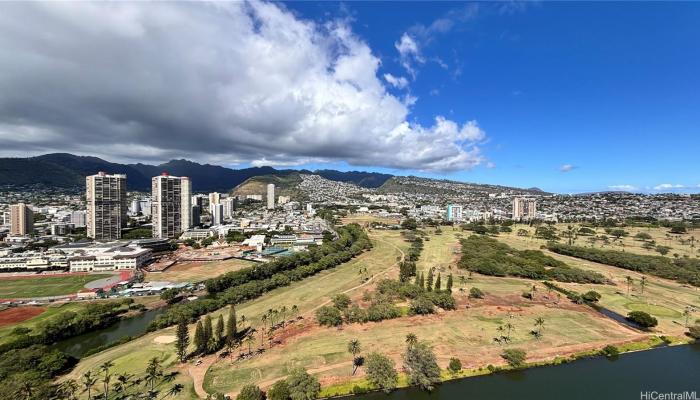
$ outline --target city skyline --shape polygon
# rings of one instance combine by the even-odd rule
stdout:
[[[541,3],[413,3],[400,9],[379,3],[275,3],[253,2],[204,7],[194,3],[138,4],[17,3],[8,5],[0,19],[0,88],[0,139],[4,143],[0,156],[19,157],[62,151],[125,162],[161,162],[178,157],[236,168],[265,165],[286,168],[360,170],[521,187],[536,187],[559,194],[616,190],[651,193],[700,191],[695,172],[699,99],[697,71],[700,61],[693,45],[700,37],[696,23],[700,5],[689,3]],[[14,23],[31,17],[56,35],[52,40]],[[620,14],[635,22],[620,23]],[[397,18],[383,17],[389,12],[398,13]],[[121,63],[104,62],[119,56]]]

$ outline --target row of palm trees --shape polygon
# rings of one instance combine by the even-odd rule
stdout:
[[[174,380],[177,373],[164,374],[160,360],[154,356],[148,363],[144,375],[138,377],[132,374],[114,374],[112,370],[115,364],[111,361],[104,362],[96,372],[89,370],[83,374],[79,382],[73,379],[63,381],[58,385],[57,394],[59,400],[77,400],[79,393],[86,393],[88,400],[109,400],[138,399],[158,400],[177,396],[184,388],[183,384],[175,383],[162,393],[158,388],[162,383],[169,383]],[[101,387],[101,394],[97,389]]]

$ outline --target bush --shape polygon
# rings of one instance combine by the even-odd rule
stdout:
[[[601,354],[607,357],[615,357],[619,355],[620,353],[618,348],[616,347],[611,345],[607,345],[601,350]]]
[[[341,310],[345,309],[350,305],[351,301],[348,295],[346,294],[338,294],[334,296],[333,295],[332,301],[335,307]]]
[[[401,316],[401,311],[395,306],[387,301],[383,301],[381,302],[373,303],[367,310],[367,319],[370,321],[376,322],[384,320],[389,319],[397,318]]]
[[[694,339],[699,340],[700,340],[700,325],[696,325],[688,328],[688,335]]]
[[[286,380],[289,390],[291,400],[310,400],[318,398],[320,391],[320,384],[317,378],[309,374],[302,368],[294,368]]]
[[[583,300],[589,303],[596,303],[600,300],[601,296],[598,292],[594,291],[589,291],[584,294],[581,297]]]
[[[283,380],[279,380],[273,384],[267,392],[267,400],[289,400],[290,396],[290,391],[287,382]]]
[[[404,356],[404,365],[410,384],[419,386],[422,390],[432,391],[435,385],[440,383],[440,369],[436,361],[436,357],[432,349],[424,342],[420,342],[416,344],[408,347]]]
[[[246,385],[242,387],[242,388],[238,395],[237,394],[236,400],[261,400],[265,399],[265,396],[258,386],[252,385]]]
[[[462,370],[462,365],[461,361],[457,358],[451,358],[448,367],[448,369],[454,376]]]
[[[642,311],[633,311],[628,314],[627,319],[644,328],[651,328],[658,325],[658,320],[647,313]]]
[[[478,288],[476,287],[472,287],[470,290],[469,294],[469,298],[480,299],[482,299],[484,296],[484,292]]]
[[[337,308],[333,306],[323,306],[316,311],[316,318],[317,322],[321,325],[330,326],[338,326],[342,324],[342,320],[341,311]]]
[[[412,314],[423,315],[435,313],[433,302],[428,299],[427,296],[420,296],[410,302],[410,311]]]
[[[384,355],[377,353],[370,353],[367,357],[365,363],[365,369],[367,376],[367,378],[372,385],[388,393],[397,387],[398,379],[398,375],[393,361]]]
[[[501,357],[506,360],[511,367],[516,368],[523,366],[526,359],[526,352],[521,349],[506,349],[501,353]]]

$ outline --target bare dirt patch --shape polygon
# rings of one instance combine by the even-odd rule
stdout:
[[[30,319],[39,315],[43,313],[47,309],[43,307],[12,307],[14,308],[9,308],[0,312],[0,327],[16,324]]]
[[[174,343],[176,341],[176,337],[172,335],[163,335],[155,337],[154,340],[155,343],[164,344]]]

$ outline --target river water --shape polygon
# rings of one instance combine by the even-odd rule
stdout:
[[[358,397],[363,400],[488,400],[494,399],[545,400],[652,400],[656,397],[643,397],[641,392],[673,393],[684,392],[695,393],[696,397],[678,398],[688,400],[700,400],[700,345],[696,344],[661,348],[646,351],[624,354],[614,360],[601,357],[579,360],[565,365],[549,366],[463,379],[444,383],[430,394],[414,388],[397,390],[388,395],[376,392]]]

